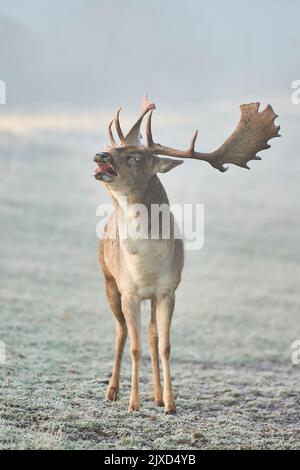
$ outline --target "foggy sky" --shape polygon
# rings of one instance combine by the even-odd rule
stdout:
[[[113,109],[121,104],[127,107],[135,106],[146,91],[156,100],[173,108],[223,100],[241,99],[247,101],[279,96],[289,96],[291,82],[299,77],[300,30],[299,26],[300,3],[292,0],[284,2],[271,0],[246,2],[238,1],[121,0],[54,0],[46,2],[31,0],[1,1],[0,16],[0,79],[5,81],[7,86],[7,111],[14,109],[51,111],[69,109],[89,110],[109,107]]]

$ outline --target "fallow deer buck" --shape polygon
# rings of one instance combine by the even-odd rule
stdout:
[[[118,394],[122,354],[128,331],[130,339],[132,366],[131,391],[129,410],[134,411],[140,409],[139,386],[139,363],[141,351],[140,330],[141,300],[151,299],[151,317],[149,327],[149,342],[153,375],[153,392],[154,400],[157,405],[164,405],[166,413],[174,413],[176,409],[173,395],[169,362],[170,350],[170,327],[175,301],[175,291],[180,282],[184,260],[183,241],[175,237],[173,223],[169,239],[164,239],[161,235],[163,227],[159,227],[159,237],[151,240],[151,218],[147,218],[147,228],[148,238],[141,239],[120,237],[118,225],[121,217],[124,217],[128,226],[135,225],[137,215],[135,205],[141,204],[150,210],[152,204],[165,204],[169,207],[168,198],[164,188],[157,175],[172,169],[185,161],[159,157],[159,155],[206,161],[221,172],[226,170],[225,164],[232,164],[248,169],[247,162],[261,159],[256,153],[269,147],[268,140],[278,136],[279,127],[275,126],[274,121],[277,116],[269,104],[264,111],[259,112],[259,103],[245,104],[241,106],[241,119],[236,129],[220,148],[211,153],[200,153],[195,151],[196,131],[187,150],[181,150],[154,143],[151,130],[151,119],[155,105],[149,102],[147,96],[143,99],[141,115],[125,137],[121,129],[118,110],[108,128],[111,145],[102,153],[97,154],[93,159],[98,165],[95,175],[96,179],[103,182],[111,195],[115,206],[115,211],[110,217],[105,229],[106,234],[100,244],[100,261],[105,279],[107,297],[116,322],[115,356],[112,374],[106,396],[107,400],[115,400]],[[150,111],[146,128],[147,146],[141,144],[140,129],[144,116]],[[112,131],[113,122],[120,140],[120,145],[116,143]],[[163,375],[163,392],[160,380],[159,355],[161,360]],[[111,227],[117,227],[115,237],[108,236]],[[123,199],[126,195],[127,201],[126,214]],[[170,211],[169,216],[172,222],[173,217]]]

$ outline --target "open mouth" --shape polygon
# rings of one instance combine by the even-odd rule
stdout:
[[[117,174],[113,167],[110,163],[106,162],[96,162],[98,166],[98,167],[95,172],[95,178],[102,181],[109,182],[113,180],[117,175]]]

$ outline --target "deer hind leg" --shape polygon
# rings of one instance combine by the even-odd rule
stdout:
[[[149,325],[148,336],[149,345],[151,357],[152,370],[153,382],[153,398],[155,403],[159,406],[163,406],[163,398],[160,377],[159,359],[158,344],[158,333],[156,319],[156,300],[153,299],[151,302],[151,317]]]
[[[116,401],[119,391],[120,371],[123,352],[127,336],[127,328],[124,315],[123,314],[121,306],[121,296],[116,284],[114,278],[106,278],[106,289],[107,297],[116,321],[115,351],[114,365],[113,366],[112,374],[107,391],[106,396],[106,400]]]
[[[141,317],[140,307],[141,303],[139,299],[133,296],[122,295],[122,308],[125,317],[130,339],[130,345],[132,364],[131,387],[131,393],[129,405],[129,411],[138,411],[140,408],[139,385],[139,362],[141,354],[140,335],[140,315]]]
[[[176,412],[176,407],[175,405],[172,387],[171,378],[169,361],[170,353],[170,329],[173,312],[174,309],[175,299],[174,295],[165,295],[165,296],[157,300],[157,307],[156,311],[157,315],[157,322],[159,341],[159,351],[161,359],[163,372],[163,399],[165,407],[165,413],[169,413],[172,414]]]

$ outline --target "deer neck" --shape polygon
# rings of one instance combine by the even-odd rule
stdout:
[[[111,196],[113,197],[116,208],[116,212],[115,212],[119,228],[123,234],[124,227],[126,227],[125,231],[127,240],[125,244],[126,248],[131,252],[136,252],[136,239],[132,234],[136,231],[137,224],[142,227],[139,233],[143,233],[146,239],[151,238],[151,230],[152,224],[159,224],[159,233],[161,237],[162,227],[160,223],[155,220],[152,222],[152,205],[169,207],[169,203],[167,195],[163,186],[158,177],[156,175],[151,178],[147,187],[142,191],[133,191],[126,193],[118,193],[111,191]],[[130,229],[133,228],[134,232]]]
[[[111,195],[116,205],[117,209],[121,210],[137,204],[143,204],[149,211],[152,204],[169,204],[168,198],[165,190],[161,182],[155,174],[149,181],[146,188],[138,189],[125,192],[119,192],[110,190]]]

